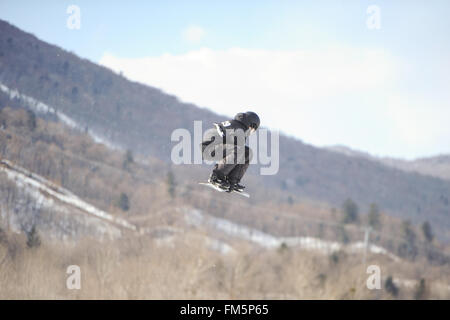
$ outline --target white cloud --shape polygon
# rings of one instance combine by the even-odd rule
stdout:
[[[101,58],[100,63],[118,72],[122,70],[127,78],[157,87],[182,99],[227,115],[251,109],[259,113],[263,124],[272,128],[276,128],[300,138],[307,142],[320,145],[344,144],[381,155],[415,156],[413,149],[403,149],[401,143],[395,146],[394,141],[402,141],[417,129],[413,126],[408,126],[405,119],[403,129],[399,129],[394,120],[399,118],[404,109],[395,110],[395,103],[390,99],[399,80],[397,60],[388,52],[377,49],[363,49],[347,47],[334,47],[327,50],[274,51],[234,48],[226,50],[215,50],[204,48],[177,55],[166,54],[159,56],[134,59],[120,58],[108,53]],[[428,123],[432,124],[436,113],[429,107]],[[419,151],[420,144],[430,142],[422,139],[414,139]],[[417,118],[423,118],[421,114],[417,114]]]
[[[190,26],[183,30],[183,38],[190,43],[198,43],[202,40],[206,33],[204,29],[198,26]]]

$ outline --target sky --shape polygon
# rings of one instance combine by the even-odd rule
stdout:
[[[0,2],[0,18],[42,39],[123,74],[127,78],[153,86],[175,95],[180,99],[231,117],[238,112],[252,110],[259,114],[263,125],[317,146],[343,145],[379,156],[389,156],[409,159],[450,153],[450,5],[450,1],[335,0],[303,1],[69,1],[44,0],[40,1],[4,0]],[[71,9],[73,5],[79,10],[79,14]]]

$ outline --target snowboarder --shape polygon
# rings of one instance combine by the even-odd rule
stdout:
[[[201,143],[203,159],[208,152],[214,157],[215,152],[223,152],[222,157],[215,165],[213,171],[208,180],[208,182],[228,191],[236,191],[241,192],[245,188],[240,182],[248,167],[252,157],[251,151],[249,147],[245,145],[248,136],[256,131],[260,124],[260,120],[257,114],[251,111],[243,113],[238,113],[233,120],[226,121],[214,124],[218,134],[205,141]],[[244,138],[241,140],[239,135]]]

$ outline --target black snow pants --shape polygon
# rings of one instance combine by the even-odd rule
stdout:
[[[213,172],[215,174],[222,179],[226,178],[230,183],[239,183],[249,166],[252,156],[251,150],[248,146],[244,146],[245,148],[244,152],[238,152],[238,146],[234,146],[234,151],[227,154],[225,149],[224,152],[224,158],[215,165]]]

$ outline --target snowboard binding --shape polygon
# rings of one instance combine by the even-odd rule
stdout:
[[[242,195],[246,197],[250,197],[250,195],[244,192],[243,193],[244,186],[239,184],[240,183],[232,182],[228,181],[228,179],[222,179],[218,177],[215,173],[212,173],[208,180],[208,183],[199,183],[202,184],[207,185],[218,191],[222,192],[233,193],[237,193]]]
[[[208,180],[208,182],[226,191],[230,189],[231,185],[226,179],[222,179],[218,177],[215,173],[212,173]]]

